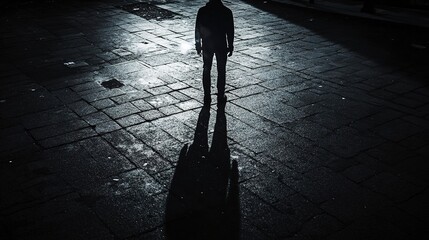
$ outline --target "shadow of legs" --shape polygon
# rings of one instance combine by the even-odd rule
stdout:
[[[239,235],[240,221],[239,195],[237,162],[230,163],[230,152],[227,142],[227,132],[224,108],[218,108],[211,150],[207,153],[207,130],[209,115],[209,107],[203,107],[200,112],[193,142],[189,147],[185,145],[181,150],[178,163],[170,186],[170,190],[167,198],[165,218],[166,222],[165,227],[167,239],[238,239]]]

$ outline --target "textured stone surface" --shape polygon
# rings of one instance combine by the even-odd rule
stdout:
[[[212,106],[203,109],[202,60],[193,50],[195,14],[205,1],[152,1],[152,5],[138,4],[124,12],[121,1],[95,1],[74,3],[70,1],[49,1],[7,4],[8,10],[1,19],[0,102],[0,239],[166,239],[166,203],[172,201],[185,208],[172,209],[194,214],[171,220],[176,223],[202,219],[198,214],[217,213],[218,208],[229,219],[224,230],[233,239],[309,239],[415,239],[422,234],[427,234],[428,210],[429,104],[427,49],[413,49],[412,44],[426,44],[427,30],[324,13],[259,1],[223,1],[234,12],[235,28],[235,53],[228,59],[226,89],[227,101],[224,112],[216,100],[216,66],[212,70]],[[208,210],[179,197],[178,193],[200,189],[208,190],[197,194],[202,199],[210,193],[220,168],[219,162],[229,156],[228,189],[224,207],[217,205]],[[185,165],[193,175],[182,175],[188,185],[171,185],[184,163],[179,159],[187,149],[201,158]],[[143,5],[167,10],[178,14],[173,18],[142,19]],[[112,89],[103,87],[102,83],[116,78],[121,84]],[[205,185],[200,182],[205,179],[214,180]],[[193,183],[192,176],[201,177]],[[238,179],[234,169],[237,162]],[[217,159],[212,164],[206,159]]]

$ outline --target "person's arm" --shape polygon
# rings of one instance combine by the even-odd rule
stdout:
[[[200,24],[200,20],[201,22],[200,9],[197,14],[196,22],[195,27],[195,44],[196,50],[198,54],[201,54],[201,41]]]
[[[231,56],[234,49],[234,26],[233,15],[231,11],[228,13],[230,13],[229,15],[227,27],[227,33],[228,51],[229,52],[228,56]]]

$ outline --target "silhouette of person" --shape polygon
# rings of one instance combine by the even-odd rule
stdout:
[[[198,10],[195,29],[195,34],[196,50],[199,55],[203,54],[203,78],[204,100],[204,105],[209,105],[211,102],[211,79],[210,75],[214,54],[216,57],[218,77],[217,81],[218,97],[218,103],[226,101],[225,97],[225,89],[226,67],[227,57],[232,55],[234,48],[233,42],[234,40],[234,24],[232,11],[223,4],[221,0],[210,0],[207,4]]]

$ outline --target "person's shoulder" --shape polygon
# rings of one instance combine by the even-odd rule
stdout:
[[[232,13],[231,9],[224,5],[223,4],[224,10],[224,11],[228,13],[228,14],[232,14]]]
[[[222,5],[224,10],[225,11],[232,13],[231,9],[224,4]]]
[[[203,6],[199,8],[198,12],[201,12],[206,11],[207,7],[208,6]]]

